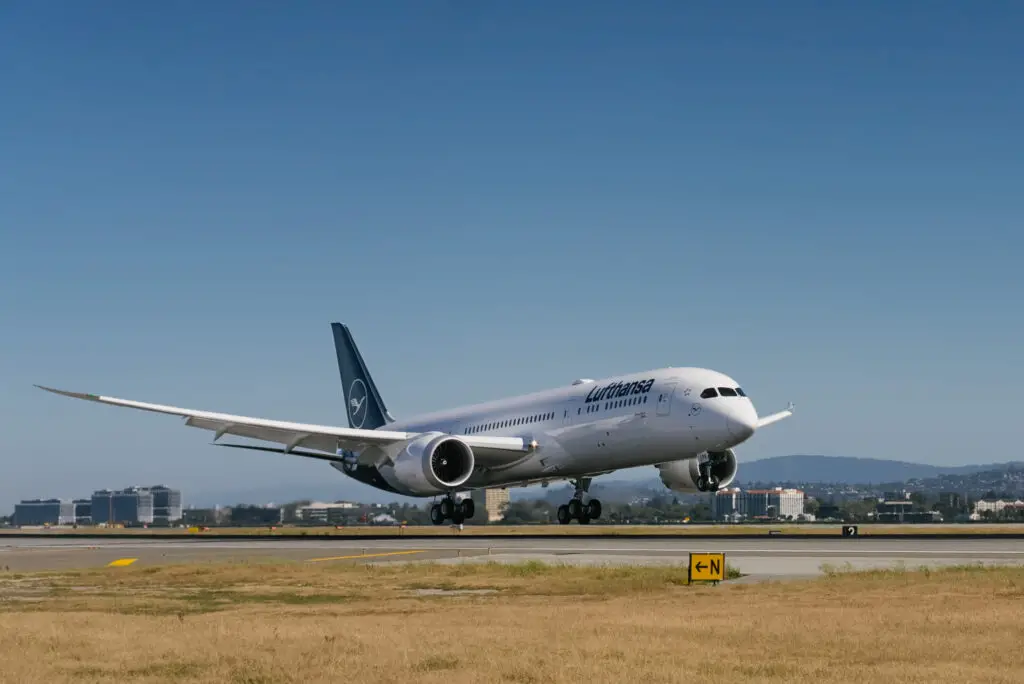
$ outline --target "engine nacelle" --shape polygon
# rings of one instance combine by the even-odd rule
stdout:
[[[475,458],[471,447],[456,436],[440,433],[428,433],[408,442],[395,458],[393,464],[378,468],[384,478],[394,488],[412,495],[429,496],[444,493],[465,483],[474,471]]]
[[[699,460],[694,457],[658,465],[661,480],[665,486],[674,491],[685,493],[698,493],[702,491],[698,485],[700,478]],[[732,449],[719,452],[709,452],[710,474],[714,476],[718,481],[717,489],[727,487],[735,479],[738,469],[737,459]]]

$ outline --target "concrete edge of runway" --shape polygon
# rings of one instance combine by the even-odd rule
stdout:
[[[996,563],[1024,567],[1024,542],[990,538],[970,541],[947,539],[885,542],[879,537],[849,544],[843,537],[807,537],[787,541],[717,540],[689,536],[652,540],[567,536],[540,539],[489,539],[467,536],[393,538],[376,542],[368,539],[344,540],[326,537],[221,540],[196,538],[182,540],[111,537],[100,540],[64,538],[9,540],[0,543],[0,578],[7,572],[35,572],[104,567],[115,568],[223,561],[228,562],[379,563],[433,561],[443,563],[499,562],[508,563],[535,561],[574,565],[598,565],[619,566],[681,564],[691,562],[692,554],[721,553],[726,564],[747,575],[765,578],[821,576],[827,566],[863,570],[901,566],[931,567]]]

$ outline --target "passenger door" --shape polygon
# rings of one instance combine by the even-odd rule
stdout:
[[[659,394],[656,411],[656,415],[661,416],[666,416],[670,415],[673,397],[677,383],[672,382],[666,384]]]
[[[572,425],[576,419],[577,412],[582,405],[582,395],[577,394],[576,396],[570,397],[563,407],[563,411],[562,424],[564,428]]]

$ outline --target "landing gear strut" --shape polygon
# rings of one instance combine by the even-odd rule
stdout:
[[[466,520],[472,518],[475,512],[475,504],[471,498],[467,498],[460,501],[456,501],[453,494],[449,493],[445,497],[441,502],[431,506],[430,513],[431,522],[436,525],[442,525],[446,520],[450,520],[453,524],[460,525]]]
[[[597,499],[590,499],[587,503],[583,502],[584,495],[589,489],[591,478],[581,478],[574,481],[575,491],[574,497],[568,504],[560,506],[557,510],[557,518],[560,524],[569,524],[574,518],[581,524],[587,524],[592,520],[599,518],[602,511],[601,502]]]
[[[708,453],[698,457],[698,467],[699,477],[696,484],[699,491],[704,492],[716,492],[719,488],[720,480],[712,471],[713,467],[718,464],[718,460]]]

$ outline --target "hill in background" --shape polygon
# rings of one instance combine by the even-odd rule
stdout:
[[[875,484],[937,477],[941,475],[965,475],[986,471],[1004,471],[1015,466],[1020,467],[1020,462],[945,467],[893,460],[817,455],[790,455],[757,460],[740,464],[737,479],[738,485],[749,482],[798,482],[864,484]]]

